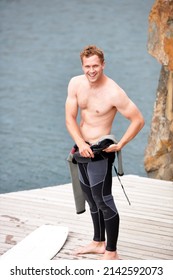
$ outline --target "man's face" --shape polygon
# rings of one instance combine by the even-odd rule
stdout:
[[[103,68],[104,70],[105,63],[100,61],[99,57],[96,55],[94,55],[87,58],[88,57],[83,57],[82,70],[83,68],[84,73],[86,76],[89,82],[92,83],[97,82],[99,80],[103,73]]]

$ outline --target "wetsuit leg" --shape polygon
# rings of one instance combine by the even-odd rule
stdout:
[[[82,190],[83,190],[84,196],[89,205],[90,209],[90,211],[93,223],[94,231],[93,241],[105,241],[105,226],[102,211],[99,210],[93,198],[93,196],[92,194],[88,176],[87,171],[87,163],[81,164],[82,163],[78,163],[79,177],[80,182]]]
[[[119,229],[119,215],[115,205],[114,200],[112,194],[112,156],[109,154],[108,158],[101,160],[86,163],[82,173],[79,164],[79,179],[83,182],[81,185],[83,190],[87,196],[87,200],[90,206],[92,213],[97,213],[97,222],[98,220],[99,213],[103,213],[104,224],[106,229],[107,237],[107,244],[106,249],[109,251],[116,251],[117,242]],[[98,228],[98,224],[95,220],[95,216],[91,216],[93,217],[93,222],[96,228]],[[85,182],[85,188],[84,189],[84,181],[87,182],[87,190]],[[102,229],[104,228],[102,220]]]

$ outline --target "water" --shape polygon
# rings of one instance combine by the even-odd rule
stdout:
[[[147,43],[148,15],[154,1],[148,0],[143,1],[135,0],[111,0],[107,1],[101,0],[73,0],[69,1],[57,0],[0,0],[0,7],[0,149],[0,193],[22,190],[61,184],[70,182],[69,170],[65,159],[73,142],[66,131],[64,119],[64,106],[69,78],[82,73],[79,57],[79,53],[84,46],[90,44],[96,44],[104,50],[106,59],[106,74],[117,81],[137,105],[145,116],[146,124],[144,128],[136,138],[123,149],[123,160],[125,174],[136,174],[142,176],[146,176],[143,164],[144,152],[147,143],[160,69],[160,65],[147,52],[146,47]],[[118,116],[113,128],[115,135],[119,139],[125,130],[128,124],[122,117]]]

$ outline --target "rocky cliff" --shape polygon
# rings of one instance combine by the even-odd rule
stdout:
[[[148,48],[148,52],[158,60],[162,64],[156,97],[156,101],[154,105],[154,111],[151,126],[151,130],[148,142],[148,145],[145,152],[144,163],[145,169],[149,176],[155,178],[167,180],[173,180],[173,0],[156,0],[149,15],[149,25]]]

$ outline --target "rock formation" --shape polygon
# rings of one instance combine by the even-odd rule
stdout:
[[[156,0],[149,15],[149,25],[148,48],[148,52],[158,60],[162,64],[157,92],[156,101],[154,107],[154,111],[151,126],[151,132],[148,141],[148,145],[145,152],[144,163],[145,169],[149,176],[154,178],[173,181],[173,0]]]

